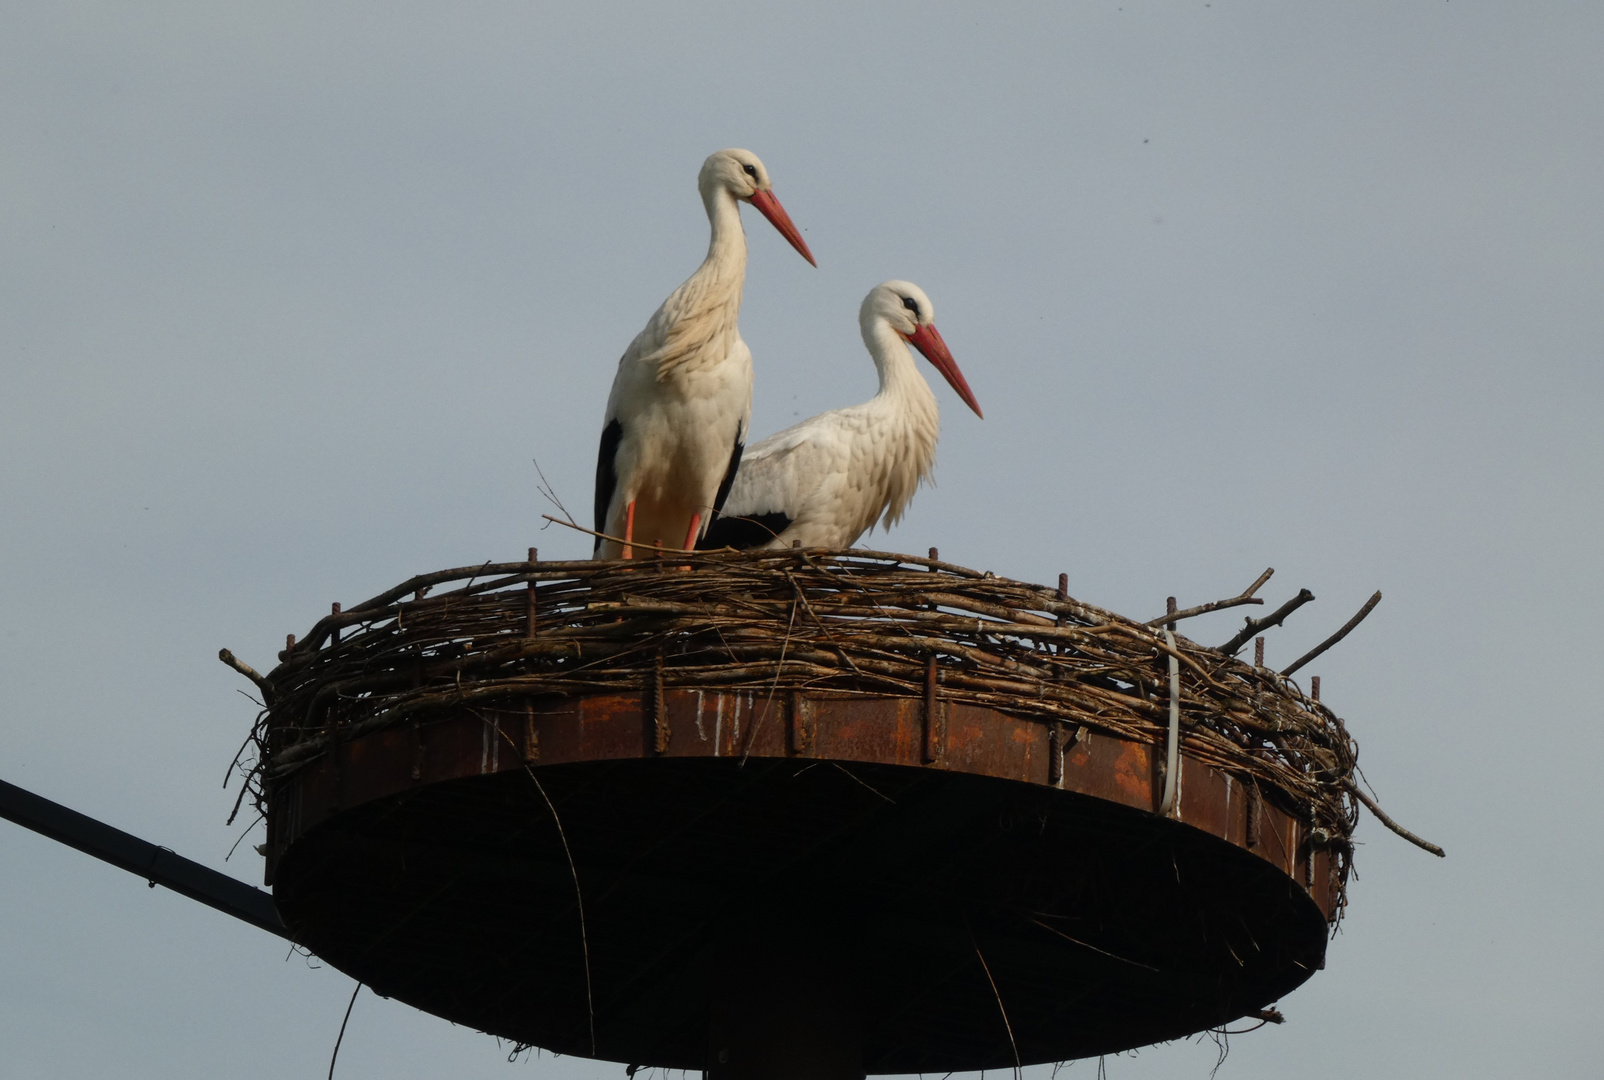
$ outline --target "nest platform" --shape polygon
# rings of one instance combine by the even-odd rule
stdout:
[[[674,554],[665,562],[511,562],[426,574],[319,622],[260,682],[268,704],[254,731],[252,790],[268,820],[267,881],[296,940],[379,993],[524,1045],[634,1064],[708,1070],[711,1077],[761,1075],[765,1053],[796,1063],[815,1052],[869,1073],[965,1070],[1067,1060],[1184,1036],[1261,1011],[1321,968],[1329,930],[1343,912],[1356,810],[1349,788],[1357,751],[1341,720],[1286,677],[1067,597],[1060,591],[903,554],[798,551]],[[1165,814],[1171,656],[1179,669],[1178,764]]]

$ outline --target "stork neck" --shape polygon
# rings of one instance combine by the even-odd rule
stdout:
[[[935,408],[935,398],[926,381],[919,372],[907,341],[882,319],[876,318],[863,328],[863,337],[877,370],[879,381],[879,396],[900,398],[911,403],[927,404],[931,408]]]
[[[739,210],[739,202],[729,190],[721,185],[714,185],[702,193],[711,228],[709,250],[697,273],[720,281],[734,277],[737,291],[744,276],[747,253],[746,241]]]

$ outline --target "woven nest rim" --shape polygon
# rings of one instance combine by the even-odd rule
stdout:
[[[501,697],[637,690],[652,684],[772,692],[797,688],[824,695],[921,696],[930,657],[936,657],[944,698],[983,705],[1045,723],[1061,722],[1162,747],[1168,735],[1167,660],[1174,655],[1180,671],[1181,747],[1188,755],[1256,788],[1309,825],[1311,838],[1330,848],[1340,916],[1352,859],[1351,837],[1357,820],[1357,748],[1342,719],[1289,678],[1175,634],[1173,654],[1160,629],[1077,600],[1061,591],[930,558],[881,551],[794,549],[756,552],[671,552],[666,559],[503,562],[420,574],[362,603],[324,617],[262,677],[224,652],[224,659],[255,679],[265,698],[240,764],[249,777],[245,790],[265,810],[268,788],[321,755],[331,743]]]

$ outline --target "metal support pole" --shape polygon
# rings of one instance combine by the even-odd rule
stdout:
[[[289,938],[291,934],[278,915],[271,894],[4,781],[0,779],[0,816],[129,872],[279,936]]]

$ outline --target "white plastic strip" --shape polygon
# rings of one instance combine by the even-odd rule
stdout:
[[[1180,709],[1180,689],[1179,666],[1174,635],[1167,627],[1162,633],[1170,650],[1168,663],[1169,677],[1169,721],[1167,741],[1165,777],[1163,795],[1158,813],[1161,817],[1170,815],[1175,804],[1178,776],[1178,736]]]

